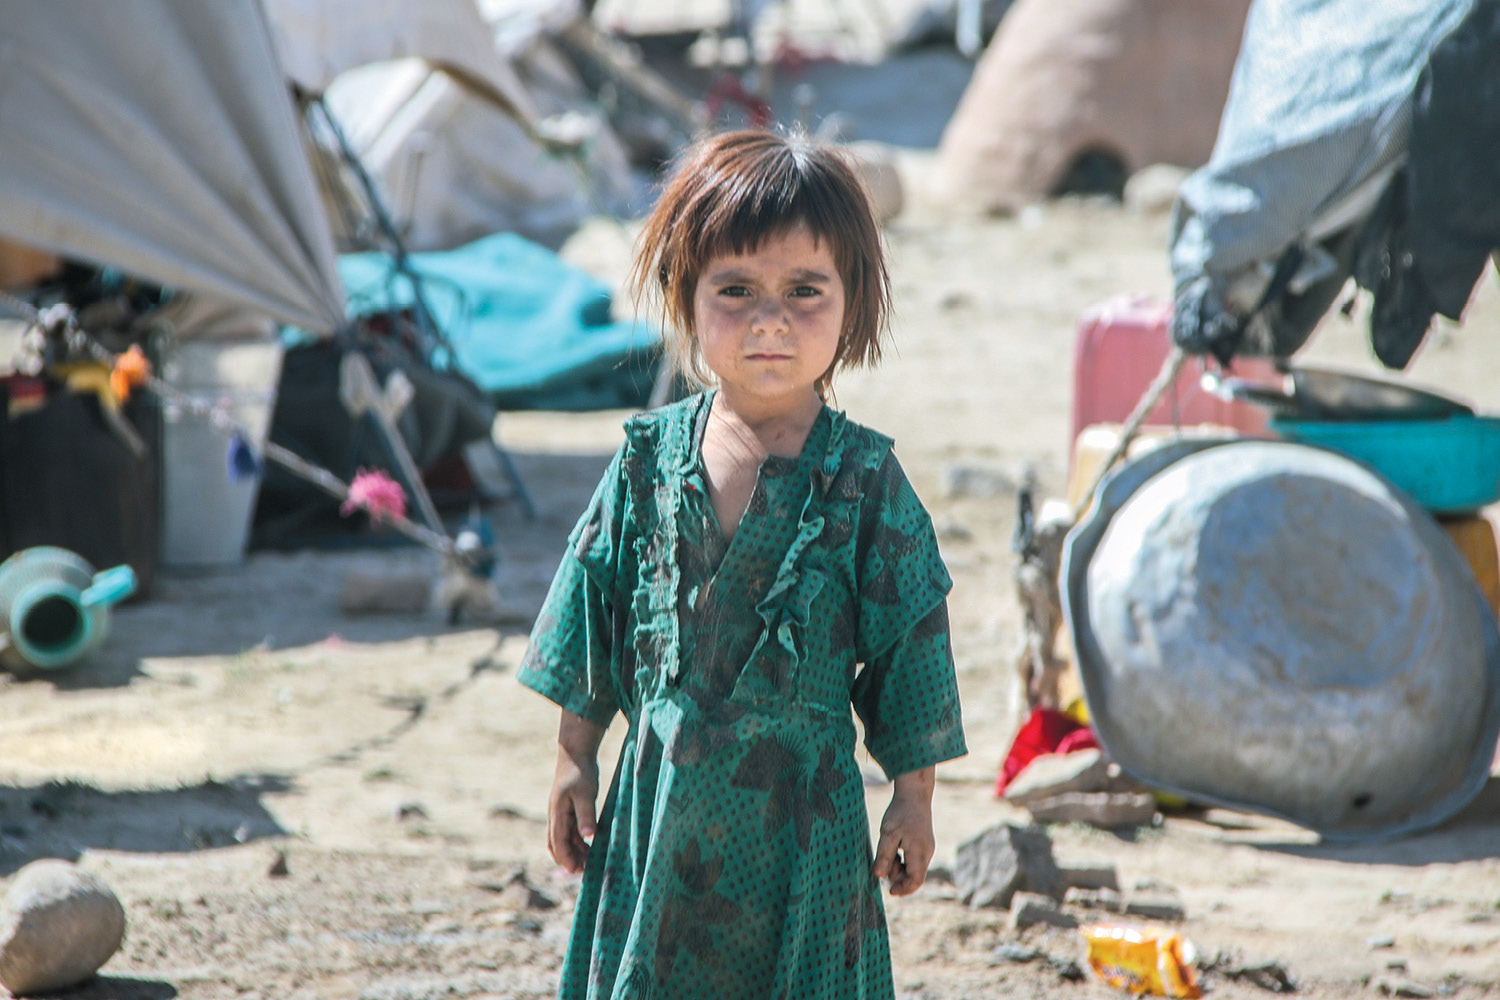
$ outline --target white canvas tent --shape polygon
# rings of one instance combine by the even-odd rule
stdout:
[[[560,71],[545,79],[533,74],[533,96],[545,115],[575,130],[580,139],[575,148],[555,150],[538,141],[521,120],[422,60],[383,62],[346,75],[328,92],[328,105],[363,164],[383,192],[394,222],[410,250],[448,250],[494,232],[512,232],[552,246],[590,215],[626,215],[640,191],[623,144],[599,113],[589,108],[582,86],[567,94],[567,67],[554,57],[545,68]],[[540,67],[544,53],[528,55],[528,69]]]
[[[301,141],[298,119],[258,0],[132,0],[104,5],[90,0],[23,0],[7,5],[0,23],[0,235],[53,252],[107,266],[174,288],[202,292],[313,331],[329,332],[343,322],[344,305],[327,218]]]
[[[344,326],[345,304],[326,204],[319,193],[291,83],[313,91],[344,66],[430,49],[436,59],[452,60],[469,81],[522,114],[528,111],[524,92],[498,61],[483,54],[483,27],[470,0],[381,5],[383,17],[405,8],[411,16],[376,31],[365,4],[325,0],[278,3],[278,10],[302,15],[305,29],[316,10],[324,27],[303,33],[275,30],[260,0],[129,0],[109,5],[83,0],[16,0],[0,16],[0,238],[93,264],[325,336]],[[168,553],[183,510],[215,510],[210,534],[231,534],[218,512],[232,507],[233,519],[248,515],[251,486],[233,483],[233,503],[214,504],[193,470],[222,469],[223,441],[215,439],[194,457],[180,443],[188,434],[170,421],[163,434],[164,522]],[[258,418],[268,418],[277,365],[256,386]],[[340,34],[328,26],[358,26],[331,51],[320,53],[317,46]],[[214,371],[211,384],[195,386],[216,396],[224,371]],[[241,367],[216,349],[212,366]],[[179,340],[205,331],[179,327]],[[290,76],[277,45],[289,52]]]
[[[416,57],[460,76],[494,101],[509,107],[523,122],[534,122],[537,115],[527,91],[511,66],[497,54],[489,29],[471,0],[263,0],[285,75],[304,91],[321,95],[339,75],[367,64]]]
[[[442,70],[512,118],[522,140],[539,114],[517,73],[495,48],[492,29],[471,0],[139,0],[107,4],[83,0],[17,0],[0,18],[0,235],[23,244],[120,270],[175,289],[200,292],[314,332],[326,333],[342,323],[344,307],[328,213],[308,159],[291,85],[318,96],[341,74],[356,67],[413,57]]]
[[[384,40],[358,0],[265,0],[289,71],[303,89],[322,95],[349,144],[381,192],[393,224],[410,250],[446,250],[505,230],[552,245],[592,214],[626,215],[641,194],[641,183],[631,172],[628,152],[555,39],[584,15],[575,0],[444,0],[414,10],[409,0],[385,0],[374,5],[387,13],[394,35]],[[342,9],[352,4],[353,31],[344,35]],[[317,25],[330,17],[340,26],[332,32]],[[356,234],[336,232],[336,237],[357,246]],[[320,53],[317,59],[302,59],[301,52]]]

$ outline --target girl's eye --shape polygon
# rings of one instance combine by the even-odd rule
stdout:
[[[805,285],[794,287],[791,293],[793,297],[812,297],[821,295],[823,291],[815,286]]]
[[[749,290],[744,286],[733,285],[720,288],[719,294],[728,297],[744,297],[749,295]]]

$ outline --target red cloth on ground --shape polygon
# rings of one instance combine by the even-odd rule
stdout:
[[[1047,753],[1065,753],[1099,746],[1096,734],[1092,729],[1058,710],[1039,707],[1033,709],[1019,730],[1003,763],[995,791],[997,797],[1001,796],[1008,785],[1035,757]]]
[[[1101,748],[1096,733],[1089,726],[1083,726],[1069,733],[1060,740],[1056,749],[1052,753],[1064,754],[1086,749],[1094,749]]]

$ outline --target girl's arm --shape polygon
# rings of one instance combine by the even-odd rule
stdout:
[[[599,787],[597,753],[606,729],[564,709],[561,713],[558,737],[559,749],[554,779],[549,797],[547,835],[549,852],[557,863],[572,874],[583,869],[596,827],[596,804]]]
[[[935,840],[932,821],[932,799],[935,782],[935,766],[928,767],[895,777],[892,800],[883,816],[873,869],[877,878],[889,879],[889,892],[896,897],[913,893],[924,883],[929,865],[935,852]]]

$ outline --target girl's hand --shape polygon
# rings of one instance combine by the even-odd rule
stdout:
[[[896,777],[892,800],[883,817],[874,863],[874,871],[877,878],[888,879],[890,893],[894,896],[908,895],[916,891],[925,881],[927,871],[935,852],[935,838],[932,825],[931,802],[936,770],[930,767]]]
[[[553,784],[549,795],[547,835],[549,853],[558,864],[570,873],[577,873],[583,870],[596,829],[596,805],[599,788],[597,752],[604,730],[574,714],[564,711],[559,730],[559,750]]]

